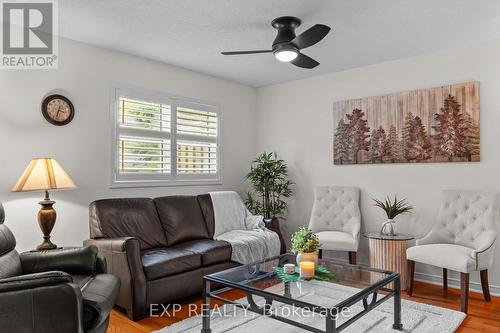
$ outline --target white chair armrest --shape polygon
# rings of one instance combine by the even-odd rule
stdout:
[[[489,230],[482,233],[478,236],[474,242],[475,246],[475,248],[472,252],[473,257],[478,254],[486,251],[493,246],[494,243],[497,237],[497,232],[493,230]]]
[[[356,225],[351,232],[354,239],[357,240],[355,239],[359,240],[360,232],[360,226],[358,225]]]
[[[490,268],[493,263],[493,257],[494,253],[495,241],[497,237],[498,232],[493,230],[489,230],[480,234],[476,239],[474,243],[476,248],[471,251],[471,256],[476,262],[476,270],[482,270]]]

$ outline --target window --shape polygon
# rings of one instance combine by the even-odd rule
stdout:
[[[146,92],[140,92],[124,89],[116,89],[112,110],[114,123],[113,140],[114,153],[113,158],[113,185],[118,187],[123,186],[157,186],[173,184],[194,184],[221,183],[219,133],[220,113],[217,107],[184,98],[160,95]]]

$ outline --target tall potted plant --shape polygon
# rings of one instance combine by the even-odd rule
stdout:
[[[270,219],[274,217],[283,217],[288,205],[285,199],[290,197],[293,193],[291,189],[293,182],[288,177],[288,171],[286,162],[278,158],[276,153],[272,153],[262,152],[252,163],[250,171],[245,178],[252,183],[252,190],[247,193],[245,204],[252,213],[263,215],[265,219]]]
[[[264,221],[267,228],[277,233],[280,239],[281,247],[280,251],[282,254],[286,252],[286,244],[280,229],[278,217],[282,217],[287,209],[288,205],[286,199],[292,196],[292,192],[291,187],[293,183],[288,177],[288,170],[286,162],[278,158],[276,153],[272,153],[262,152],[252,163],[250,171],[245,178],[252,183],[252,190],[247,193],[245,203],[248,209],[254,214],[264,216]]]

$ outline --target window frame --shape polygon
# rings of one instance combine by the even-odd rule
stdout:
[[[222,112],[220,106],[216,104],[203,101],[145,89],[115,85],[111,90],[110,112],[111,126],[111,181],[110,188],[143,187],[172,186],[205,185],[219,185],[223,183],[222,172],[222,142],[221,138],[222,118]],[[171,165],[169,174],[124,174],[119,172],[119,151],[120,123],[119,119],[120,97],[125,97],[150,102],[170,105],[171,129],[169,136],[170,143]],[[217,136],[215,141],[217,152],[216,167],[217,165],[217,173],[213,174],[189,174],[177,173],[177,106],[183,107],[194,108],[197,110],[211,112],[215,113],[217,118]]]

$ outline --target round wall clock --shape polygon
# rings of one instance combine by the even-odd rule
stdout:
[[[65,125],[71,122],[74,116],[74,107],[69,99],[61,95],[50,95],[43,100],[42,107],[42,113],[46,120],[50,123],[54,125],[59,126]]]

